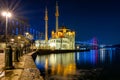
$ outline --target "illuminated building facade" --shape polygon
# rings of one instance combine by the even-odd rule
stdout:
[[[38,48],[47,49],[57,49],[61,50],[66,49],[75,49],[75,32],[70,30],[71,29],[68,29],[64,26],[63,26],[60,28],[59,29],[58,20],[59,14],[58,5],[56,1],[56,10],[55,14],[56,20],[56,26],[55,24],[56,28],[56,31],[52,31],[51,35],[51,39],[48,40],[48,11],[46,7],[45,12],[45,40],[43,41],[42,42],[38,40],[36,43],[38,47]]]
[[[60,49],[58,50],[67,49],[75,49],[75,32],[70,30],[71,29],[68,29],[64,26],[60,28],[59,27],[58,22],[59,24],[58,20],[59,14],[58,4],[56,1],[56,10],[55,14],[56,18],[56,31],[54,32],[53,30],[51,34],[51,39],[49,39],[48,43],[50,48],[55,49]]]
[[[64,25],[62,28],[58,29],[58,31],[56,32],[52,31],[51,36],[51,38],[48,43],[49,43],[49,46],[53,49],[75,49],[75,32],[70,30],[71,29],[67,29]]]

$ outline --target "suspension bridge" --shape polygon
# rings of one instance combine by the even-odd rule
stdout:
[[[97,37],[96,39],[95,37],[91,39],[86,41],[75,41],[75,45],[77,46],[75,46],[76,48],[77,49],[98,49],[99,47]]]

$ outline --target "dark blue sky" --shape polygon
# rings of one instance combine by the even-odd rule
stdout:
[[[119,38],[120,32],[120,2],[116,0],[57,0],[59,5],[59,10],[60,14],[59,19],[59,26],[65,25],[66,27],[76,31],[76,40],[85,41],[92,39],[94,37],[96,37],[98,40],[100,44],[115,44],[120,43],[120,36]],[[44,32],[44,11],[46,5],[48,7],[49,23],[49,36],[51,36],[50,34],[51,30],[54,30],[55,28],[55,6],[56,0],[21,0],[22,6],[20,6],[22,9],[24,16],[28,17],[30,21],[31,27],[36,28],[34,29],[41,31],[39,32]]]

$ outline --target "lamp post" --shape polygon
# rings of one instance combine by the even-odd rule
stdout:
[[[21,37],[19,35],[18,37],[18,44],[20,47],[20,41]]]
[[[32,42],[33,38],[33,37],[30,33],[26,32],[25,35],[26,38],[29,39],[30,45],[29,51],[30,49],[30,51],[34,49],[32,48],[33,46]]]
[[[8,18],[9,18],[13,15],[9,12],[7,11],[3,11],[5,12],[2,12],[2,16],[6,17],[6,29],[5,33],[6,39],[6,47],[7,45],[7,32],[8,22]]]
[[[25,42],[25,55],[27,52],[27,44],[28,44],[26,39]],[[29,33],[27,32],[26,31],[25,36],[28,40],[29,38]]]
[[[14,41],[15,41],[12,37],[11,41],[11,45],[14,46]]]
[[[8,22],[8,18],[9,18],[13,15],[9,12],[7,11],[5,12],[6,11],[2,12],[2,17],[3,15],[6,19],[6,23],[5,36],[6,36],[5,39],[6,46],[5,57],[5,69],[9,69],[13,68],[12,61],[12,47],[11,46],[7,46],[7,32]]]

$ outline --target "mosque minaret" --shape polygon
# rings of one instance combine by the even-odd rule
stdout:
[[[56,1],[56,10],[55,14],[56,20],[56,26],[55,24],[56,30],[51,32],[51,39],[50,37],[48,41],[48,11],[46,6],[45,11],[45,18],[44,16],[45,24],[45,40],[40,40],[36,41],[36,46],[38,46],[38,48],[48,49],[63,50],[63,49],[66,50],[68,49],[69,50],[75,49],[75,31],[73,31],[69,29],[65,26],[64,25],[61,27],[59,27],[58,21],[59,13],[58,4]]]
[[[45,41],[48,41],[48,11],[46,6],[45,13]]]
[[[56,1],[56,10],[55,14],[56,18],[56,33],[58,30],[58,25],[59,27],[58,20],[59,14],[58,3]]]

